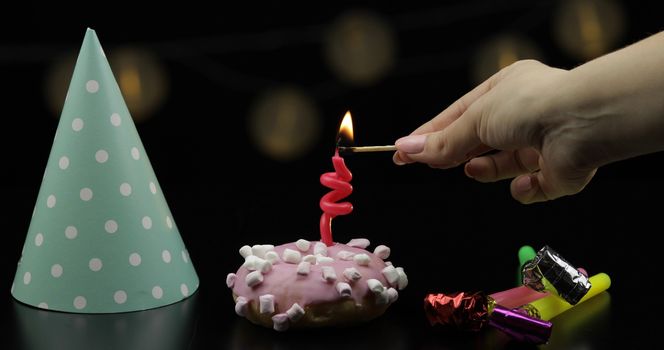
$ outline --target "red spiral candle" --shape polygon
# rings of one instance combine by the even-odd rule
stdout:
[[[332,158],[332,161],[335,172],[324,173],[320,178],[321,184],[333,190],[324,195],[320,201],[320,207],[323,211],[320,222],[320,227],[321,241],[328,246],[333,246],[333,241],[331,227],[331,223],[333,218],[339,215],[346,215],[353,211],[353,205],[349,202],[336,203],[340,200],[350,195],[353,189],[351,184],[352,174],[346,166],[343,158],[339,156],[338,148]]]

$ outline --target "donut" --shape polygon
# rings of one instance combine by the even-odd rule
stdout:
[[[385,260],[390,256],[390,248],[384,245],[377,246],[372,253],[366,250],[370,243],[368,239],[358,238],[344,244],[337,243],[327,247],[324,242],[301,240],[277,246],[265,244],[241,247],[239,251],[245,262],[236,272],[227,274],[226,283],[232,292],[236,313],[254,323],[280,331],[291,329],[350,325],[371,320],[383,314],[398,297],[398,291],[406,287],[408,280],[403,268],[393,266],[391,262]]]

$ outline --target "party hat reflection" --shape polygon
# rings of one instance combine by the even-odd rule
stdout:
[[[197,293],[184,301],[160,308],[139,312],[107,314],[76,314],[45,311],[27,306],[18,302],[14,302],[14,314],[19,331],[23,350],[49,350],[56,349],[79,350],[101,349],[144,350],[176,350],[187,349],[195,330],[195,322],[197,311]]]

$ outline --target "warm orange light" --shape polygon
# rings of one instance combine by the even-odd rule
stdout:
[[[352,121],[351,115],[350,111],[347,111],[341,123],[339,130],[338,137],[339,143],[343,144],[347,143],[348,144],[352,144],[354,137]]]

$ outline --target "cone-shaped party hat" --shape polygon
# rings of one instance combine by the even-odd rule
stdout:
[[[13,285],[11,294],[20,302],[46,309],[83,313],[114,313],[154,308],[180,301],[196,291],[199,281],[122,96],[95,32],[88,28],[81,48],[66,99]]]

